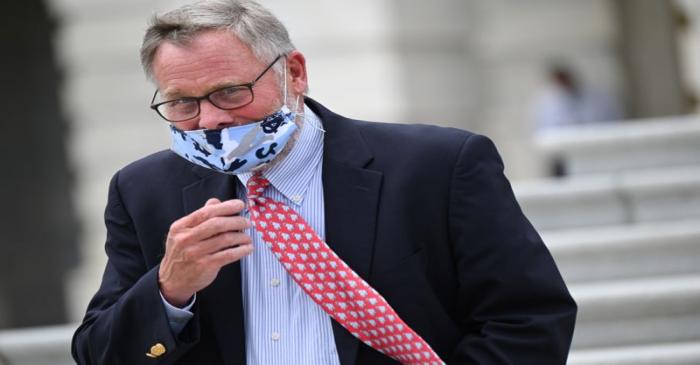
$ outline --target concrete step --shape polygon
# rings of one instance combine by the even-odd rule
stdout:
[[[570,289],[579,306],[577,325],[572,346],[577,349],[584,348],[627,346],[647,344],[692,341],[700,340],[700,273],[690,275],[647,278],[571,285]]]
[[[79,324],[68,324],[70,325],[53,326],[23,329],[6,330],[0,331],[0,365],[4,360],[7,365],[67,365],[74,364],[70,352],[70,343],[73,333]]]
[[[552,179],[513,183],[513,190],[524,212],[538,230],[549,230],[602,225],[623,224],[628,222],[628,214],[625,206],[620,198],[615,179],[611,176],[592,176],[583,178]]]
[[[539,230],[550,230],[592,226],[623,224],[639,222],[664,221],[693,218],[700,218],[700,164],[659,169],[632,171],[624,171],[614,174],[606,174],[514,183],[513,189],[525,213]]]
[[[594,124],[563,127],[538,136],[536,143],[545,156],[562,156],[569,172],[574,175],[622,171],[628,170],[700,164],[700,117],[696,115],[682,116],[614,123]]]
[[[567,283],[572,284],[588,281],[614,280],[644,277],[692,274],[700,272],[700,219],[681,221],[641,223],[637,224],[583,228],[560,231],[542,231],[541,235],[554,257]]]
[[[695,365],[700,364],[700,342],[680,342],[682,343],[659,344],[640,346],[601,349],[579,350],[574,351],[569,355],[568,365],[681,365]]]

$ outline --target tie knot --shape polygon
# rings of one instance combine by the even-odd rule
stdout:
[[[269,185],[269,181],[265,178],[260,173],[256,173],[248,180],[247,184],[247,188],[248,192],[247,194],[249,199],[255,199],[259,197],[267,187]]]

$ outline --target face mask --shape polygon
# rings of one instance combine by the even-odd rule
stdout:
[[[218,130],[204,130],[182,131],[171,125],[171,135],[172,139],[171,150],[180,156],[200,166],[224,173],[235,174],[249,172],[253,169],[268,163],[278,156],[285,146],[297,127],[294,121],[296,115],[283,105],[280,110],[266,117],[261,121],[244,125],[230,127]]]

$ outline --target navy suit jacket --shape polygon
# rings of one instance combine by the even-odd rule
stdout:
[[[351,267],[385,297],[402,319],[426,340],[447,364],[565,364],[575,321],[576,307],[547,249],[518,206],[504,173],[502,161],[489,138],[459,130],[422,125],[402,125],[356,121],[336,115],[307,97],[306,102],[322,119],[325,131],[323,169],[326,233],[328,245]],[[213,284],[198,293],[193,318],[177,337],[171,332],[158,289],[157,274],[169,226],[175,220],[201,207],[208,198],[230,199],[235,196],[235,178],[200,168],[168,151],[161,151],[124,167],[112,178],[106,212],[108,261],[101,285],[73,339],[72,352],[78,364],[245,364],[245,339],[239,262],[223,267]],[[342,365],[397,364],[393,360],[364,345],[333,320],[334,337]],[[153,344],[162,343],[167,352],[156,359],[145,356]]]

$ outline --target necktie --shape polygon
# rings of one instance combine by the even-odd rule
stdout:
[[[261,195],[270,182],[259,174],[254,174],[247,183],[249,207],[253,225],[262,236],[263,240],[283,265],[295,282],[326,312],[356,337],[368,345],[403,364],[424,365],[440,365],[445,364],[422,338],[401,320],[385,299],[338,257],[297,212],[285,204]]]

